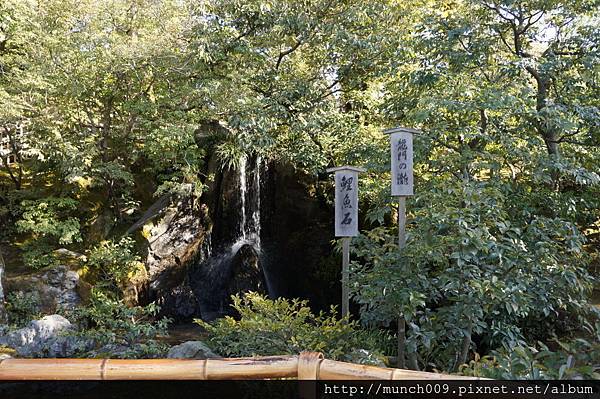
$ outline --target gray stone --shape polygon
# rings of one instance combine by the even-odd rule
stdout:
[[[198,254],[206,234],[203,224],[205,216],[195,205],[192,197],[180,199],[177,203],[165,209],[161,218],[150,224],[144,225],[144,235],[148,240],[148,255],[145,262],[149,274],[150,288],[152,292],[165,292],[181,284],[186,274],[186,267]]]
[[[40,353],[34,354],[37,357],[62,358],[75,357],[80,354],[87,352],[93,349],[95,345],[95,340],[70,335],[59,335],[59,336],[52,338],[45,343]]]
[[[32,274],[12,277],[7,279],[7,292],[35,292],[40,299],[40,311],[47,314],[51,314],[60,309],[72,309],[79,305],[82,301],[80,294],[80,289],[83,282],[80,281],[78,273],[72,270],[67,266],[63,265],[59,265],[54,267],[48,268]]]
[[[188,341],[179,345],[173,346],[169,351],[167,356],[168,358],[183,359],[200,359],[215,358],[220,357],[214,353],[206,344],[201,341]]]
[[[67,319],[59,315],[55,314],[46,316],[39,320],[32,321],[25,327],[12,332],[0,338],[0,345],[4,345],[16,350],[17,354],[24,357],[29,357],[36,356],[44,352],[46,347],[52,340],[56,338],[62,333],[67,331],[73,327]]]

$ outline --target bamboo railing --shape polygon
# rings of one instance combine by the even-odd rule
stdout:
[[[193,360],[189,359],[21,359],[12,358],[0,360],[0,380],[188,380],[270,379],[287,378],[296,378],[302,380],[413,380],[444,379],[477,379],[477,378],[362,365],[324,359],[322,353],[304,352],[297,356],[274,356],[245,358]]]

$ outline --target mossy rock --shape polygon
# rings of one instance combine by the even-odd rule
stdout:
[[[0,355],[8,355],[12,357],[14,357],[16,354],[16,350],[12,348],[3,345],[1,346],[0,347]]]

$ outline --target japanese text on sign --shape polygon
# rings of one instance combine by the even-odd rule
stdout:
[[[335,188],[336,192],[335,199],[335,235],[338,237],[353,237],[358,235],[358,172],[350,170],[339,170],[335,172]]]
[[[390,140],[391,146],[391,162],[392,184],[392,196],[408,196],[413,195],[413,133],[400,131],[391,134]]]

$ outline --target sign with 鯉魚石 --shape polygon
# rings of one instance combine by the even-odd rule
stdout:
[[[413,135],[417,130],[405,128],[396,128],[385,131],[385,133],[390,135],[391,155],[392,196],[413,196]]]
[[[365,170],[353,167],[340,167],[338,168],[331,168],[326,171],[331,172],[335,172],[335,237],[354,237],[358,235],[358,173]]]

